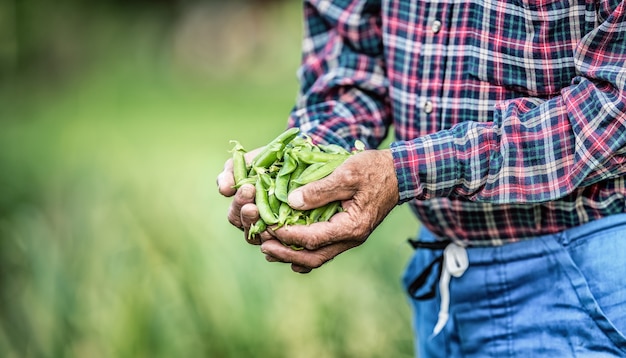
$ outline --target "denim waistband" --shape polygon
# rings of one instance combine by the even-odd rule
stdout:
[[[560,244],[567,245],[575,241],[592,233],[604,230],[609,230],[626,225],[626,214],[617,214],[589,222],[573,228],[568,229],[562,232],[534,237],[521,239],[518,241],[501,245],[507,249],[512,246],[532,246],[533,239],[548,238],[553,238]],[[443,239],[437,237],[424,227],[420,227],[419,242],[412,238],[408,239],[409,244],[415,249],[420,249],[443,250],[451,240]],[[481,248],[491,248],[494,246],[481,247],[483,246],[466,246],[471,251],[480,251]],[[505,256],[504,259],[514,259],[518,253],[510,252],[511,257]],[[477,257],[479,263],[490,259]],[[527,253],[532,254],[532,251]],[[525,241],[527,245],[524,245]]]
[[[556,247],[537,244],[540,242],[552,241],[564,246],[571,244],[580,239],[599,232],[622,228],[626,225],[626,214],[618,214],[589,222],[585,224],[564,231],[559,233],[544,235],[507,244],[495,248],[493,247],[468,247],[467,249],[471,265],[480,265],[520,260],[543,255],[557,249]]]
[[[626,224],[626,214],[618,214],[590,222],[574,228],[569,229],[559,233],[540,236],[534,238],[526,239],[496,247],[466,247],[470,265],[475,266],[489,265],[497,263],[516,261],[545,255],[558,249],[555,245],[537,244],[541,242],[555,241],[559,244],[566,246],[590,234],[622,227]],[[441,277],[444,248],[452,241],[439,239],[426,229],[422,227],[420,231],[419,241],[409,240],[410,244],[417,250],[426,249],[439,252],[424,269],[419,276],[414,278],[407,288],[409,295],[418,300],[434,298],[436,281],[431,276]]]

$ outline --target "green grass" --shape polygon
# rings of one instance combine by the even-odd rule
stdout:
[[[411,357],[412,353],[409,308],[400,285],[400,274],[411,252],[404,239],[415,232],[417,224],[406,207],[398,207],[364,245],[342,255],[310,275],[293,274],[287,265],[266,262],[258,247],[246,244],[241,233],[226,222],[229,200],[218,195],[214,181],[228,155],[232,138],[251,148],[262,145],[282,130],[296,92],[295,73],[298,57],[297,42],[280,44],[282,66],[269,59],[248,69],[218,79],[194,76],[166,64],[150,65],[149,50],[125,61],[112,56],[59,87],[28,85],[18,97],[7,94],[2,102],[3,129],[0,133],[0,351],[2,357]],[[298,21],[285,22],[297,33]],[[139,40],[130,36],[128,46]]]

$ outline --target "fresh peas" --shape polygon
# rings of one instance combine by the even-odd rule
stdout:
[[[276,177],[275,184],[274,193],[277,198],[282,202],[287,202],[288,191],[291,174],[281,175],[280,174]]]
[[[256,191],[255,198],[255,202],[257,206],[259,213],[260,218],[267,224],[271,225],[276,224],[278,220],[271,207],[269,202],[268,193],[264,185],[262,180],[257,180],[255,187]]]
[[[287,202],[287,197],[289,189],[289,184],[292,172],[296,171],[298,164],[294,158],[290,155],[288,151],[285,151],[283,158],[283,164],[277,174],[275,181],[274,193],[279,200],[283,202]]]
[[[291,178],[297,178],[301,175],[303,171],[307,169],[307,164],[303,163],[298,163],[297,167],[291,175]],[[296,183],[295,180],[290,180],[288,188],[289,193],[299,187],[302,185]]]
[[[276,215],[279,213],[279,209],[281,204],[281,202],[277,197],[274,192],[270,189],[268,193],[268,201],[271,209],[274,214]]]
[[[266,224],[262,219],[258,219],[251,227],[248,233],[248,240],[251,240],[253,236],[257,235],[266,230]]]
[[[317,146],[321,149],[320,150],[326,153],[337,154],[341,154],[348,155],[351,153],[348,151],[344,148],[338,145],[334,144],[329,144],[323,145],[325,144],[321,144]]]
[[[296,128],[290,128],[277,137],[266,146],[253,160],[252,166],[256,168],[263,168],[268,167],[279,157],[279,153],[281,153],[287,144],[296,137],[300,130]]]
[[[336,161],[314,163],[307,167],[294,181],[295,183],[300,185],[304,185],[317,180],[321,179],[325,177],[334,171],[338,166],[342,164],[344,160],[334,160]]]
[[[243,180],[247,178],[247,169],[245,159],[245,151],[243,147],[239,142],[235,141],[230,141],[236,145],[232,150],[233,155],[232,159],[233,163],[233,173],[235,181],[235,185],[238,187],[241,186]]]
[[[318,208],[304,211],[291,208],[287,202],[288,194],[296,188],[329,175],[351,155],[365,148],[359,140],[355,142],[356,151],[350,152],[336,144],[314,144],[311,138],[300,134],[299,128],[291,128],[282,133],[274,139],[247,165],[244,158],[245,150],[237,141],[230,141],[236,145],[231,151],[233,158],[233,171],[236,189],[244,184],[254,184],[256,191],[255,200],[259,213],[260,219],[249,229],[249,239],[254,236],[266,230],[267,226],[275,225],[279,227],[286,225],[305,225],[322,221],[327,221],[336,213],[342,211],[341,202],[333,202]],[[294,250],[303,248],[291,246]]]
[[[294,171],[296,170],[298,163],[293,157],[290,150],[289,152],[286,151],[283,156],[283,163],[278,173],[278,176],[282,176],[290,174]]]
[[[322,215],[326,209],[327,206],[322,206],[311,210],[308,215],[308,221],[312,222],[310,223],[317,222]]]
[[[281,202],[279,209],[278,218],[278,223],[280,226],[285,225],[285,224],[291,215],[293,210],[286,202]]]
[[[340,202],[336,201],[330,203],[323,207],[324,209],[319,219],[319,221],[327,221],[336,213],[341,210]]]
[[[298,151],[293,151],[292,154],[297,160],[308,164],[323,163],[333,161],[344,161],[350,154],[339,154],[333,153],[317,152],[306,150],[300,150]]]

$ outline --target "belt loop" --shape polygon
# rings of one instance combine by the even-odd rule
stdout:
[[[436,258],[421,272],[419,276],[412,281],[408,288],[408,294],[412,297],[417,300],[425,300],[434,298],[436,294],[436,287],[438,280],[433,280],[429,291],[421,295],[416,295],[416,292],[425,285],[427,280],[436,264],[439,264],[438,272],[436,277],[440,277],[442,270],[443,254]]]
[[[438,280],[433,280],[429,291],[421,295],[416,295],[417,291],[425,285],[435,266],[439,263],[437,274],[437,278],[441,277],[443,257],[443,253],[437,257],[412,281],[407,290],[410,296],[417,300],[425,300],[434,298],[436,294],[436,287]],[[451,243],[450,239],[440,241],[430,242],[420,241],[410,238],[407,240],[414,249],[419,249],[424,248],[432,251],[443,250]]]

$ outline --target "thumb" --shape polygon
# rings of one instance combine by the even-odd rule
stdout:
[[[341,172],[342,167],[340,166],[335,171],[325,178],[309,183],[292,191],[288,196],[288,204],[293,208],[299,210],[308,210],[323,206],[331,202],[351,199],[355,192],[352,188],[348,187],[341,179],[342,177]]]

